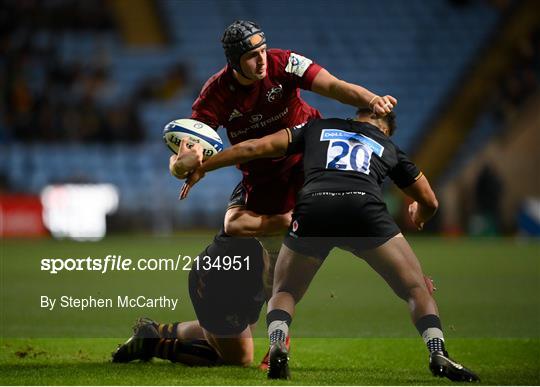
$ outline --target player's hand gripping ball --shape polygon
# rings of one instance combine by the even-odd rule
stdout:
[[[187,139],[187,147],[190,148],[195,144],[199,144],[202,148],[203,158],[205,160],[219,152],[223,149],[223,143],[220,137],[214,129],[204,123],[191,119],[180,119],[169,122],[165,127],[163,133],[163,138],[168,148],[177,155],[182,138],[183,139]]]
[[[172,175],[179,179],[184,179],[191,173],[202,165],[203,159],[203,151],[200,145],[196,143],[191,146],[189,149],[187,145],[188,139],[186,138],[182,138],[180,144],[178,154],[171,155],[169,161],[169,168]]]
[[[186,178],[189,173],[201,165],[202,161],[207,159],[223,149],[223,144],[221,139],[214,129],[203,123],[192,119],[181,119],[170,122],[164,127],[163,138],[168,148],[175,154],[170,157],[169,164],[169,168],[172,175],[180,179]]]

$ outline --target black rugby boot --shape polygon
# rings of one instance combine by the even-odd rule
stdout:
[[[448,357],[448,352],[436,351],[430,354],[429,368],[434,376],[445,377],[452,381],[465,382],[471,382],[480,381],[479,377],[475,373]]]
[[[270,347],[269,356],[269,360],[268,373],[267,375],[269,379],[290,379],[290,375],[288,363],[289,359],[289,354],[285,342],[281,341],[278,341]]]

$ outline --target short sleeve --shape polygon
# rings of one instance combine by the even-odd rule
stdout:
[[[304,142],[305,144],[304,137],[305,131],[310,127],[313,121],[308,121],[308,122],[286,129],[288,134],[289,140],[289,144],[287,150],[287,155],[298,153],[302,153],[304,150]]]
[[[322,68],[322,67],[310,59],[299,54],[288,50],[272,50],[275,55],[276,53],[276,58],[281,68],[285,75],[294,82],[294,84],[303,89],[307,90],[311,90],[311,86],[315,77]]]
[[[418,168],[408,157],[402,150],[396,147],[397,157],[397,162],[396,166],[389,171],[388,175],[399,188],[405,188],[409,186],[419,179],[422,175],[422,172]]]
[[[202,96],[199,96],[192,106],[192,113],[191,118],[195,120],[200,121],[204,123],[217,130],[220,125],[219,116],[218,118],[217,109],[212,108],[212,104],[208,100]]]
[[[322,68],[321,66],[314,62],[312,60],[301,55],[293,52],[291,52],[286,66],[285,71],[294,75],[298,77],[298,86],[303,89],[307,90],[311,90],[312,83],[315,77]]]

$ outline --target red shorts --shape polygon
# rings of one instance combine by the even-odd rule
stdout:
[[[296,202],[296,197],[303,185],[304,178],[303,165],[302,160],[290,169],[279,176],[266,182],[253,183],[247,179],[243,179],[234,190],[229,200],[228,208],[239,206],[243,206],[248,210],[262,215],[283,214],[293,209]]]

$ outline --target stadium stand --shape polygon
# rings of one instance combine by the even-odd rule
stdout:
[[[161,228],[215,225],[220,221],[229,193],[240,178],[238,171],[229,168],[210,175],[193,193],[188,203],[177,205],[176,198],[180,183],[169,176],[166,166],[169,154],[161,142],[161,129],[172,119],[189,116],[191,104],[204,81],[225,63],[219,40],[223,29],[234,20],[243,18],[255,20],[263,26],[270,46],[293,49],[315,60],[338,77],[361,84],[380,93],[390,92],[398,98],[399,129],[394,139],[406,150],[413,148],[432,113],[439,108],[448,92],[495,27],[501,13],[480,1],[458,7],[447,1],[398,1],[333,2],[331,7],[325,2],[276,2],[270,7],[267,2],[219,1],[183,1],[161,0],[157,2],[161,24],[171,37],[167,45],[137,47],[125,44],[114,22],[114,10],[106,8],[106,2],[97,2],[95,13],[102,13],[107,23],[55,26],[45,17],[33,25],[37,15],[15,1],[7,2],[23,22],[6,28],[4,40],[8,55],[2,59],[2,81],[8,90],[2,103],[0,174],[5,175],[9,191],[39,193],[46,183],[66,181],[112,182],[120,188],[120,214],[154,214],[148,219],[159,219],[164,214],[170,226],[155,226]],[[351,116],[353,109],[304,91],[303,96],[326,116]],[[72,0],[43,5],[49,16],[58,13],[77,15],[81,12]]]

